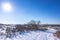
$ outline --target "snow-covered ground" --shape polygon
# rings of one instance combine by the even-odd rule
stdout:
[[[0,40],[59,40],[59,39],[53,36],[53,33],[57,31],[53,29],[50,29],[46,31],[39,31],[41,30],[35,31],[25,32],[21,34],[18,33],[20,32],[16,32],[14,36],[13,34],[11,38],[7,37],[6,39],[6,35],[0,35]]]

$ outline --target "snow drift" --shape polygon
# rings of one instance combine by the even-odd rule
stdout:
[[[53,36],[53,33],[56,31],[54,29],[50,29],[46,31],[39,31],[41,30],[34,31],[24,32],[20,34],[21,33],[17,32],[14,34],[13,33],[11,37],[6,37],[6,35],[0,35],[0,40],[59,40],[59,39]]]

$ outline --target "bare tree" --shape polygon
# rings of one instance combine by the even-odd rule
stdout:
[[[28,22],[28,24],[36,24],[36,21],[34,20],[30,20],[32,21]]]
[[[38,26],[40,25],[40,21],[31,20],[31,21],[27,23],[31,26],[27,28],[30,28],[28,29],[34,30],[38,30]]]
[[[36,21],[34,20],[30,20],[32,21],[28,22],[28,24],[35,24],[40,25],[41,21],[40,23],[40,20]]]
[[[37,23],[39,26],[41,22],[39,21],[37,21]]]

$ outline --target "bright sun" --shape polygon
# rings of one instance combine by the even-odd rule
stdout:
[[[8,12],[9,11],[13,10],[12,9],[11,4],[7,3],[4,3],[2,6],[3,10]]]

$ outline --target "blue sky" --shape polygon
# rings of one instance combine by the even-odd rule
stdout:
[[[37,20],[35,21],[39,20],[42,22],[40,23],[46,24],[44,23],[51,24],[60,24],[60,0],[0,0],[0,23],[8,23],[12,24],[10,23],[15,24],[23,24],[29,22],[31,20]],[[6,3],[4,2],[9,3],[12,5],[13,10],[10,12],[6,12],[8,13],[4,12],[3,11],[1,5],[1,3]]]

